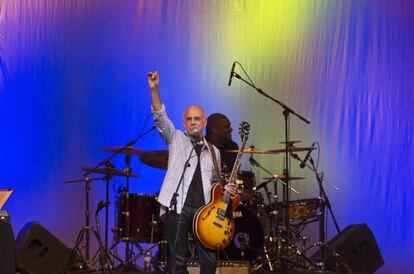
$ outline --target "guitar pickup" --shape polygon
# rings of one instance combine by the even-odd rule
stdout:
[[[223,220],[221,221],[225,220],[225,215],[224,217],[225,213],[224,210],[220,208],[219,207],[217,211],[217,215],[216,217],[221,220]]]
[[[220,228],[224,227],[220,224],[216,222],[213,222],[214,225]]]

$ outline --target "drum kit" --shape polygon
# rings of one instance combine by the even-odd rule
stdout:
[[[126,168],[122,170],[114,168],[108,160],[104,167],[81,167],[84,172],[106,175],[100,178],[65,181],[68,183],[85,182],[86,205],[85,216],[85,224],[78,236],[70,261],[74,267],[80,270],[90,269],[111,270],[117,268],[121,268],[126,271],[138,269],[144,271],[164,271],[166,267],[166,237],[162,223],[159,218],[159,205],[156,200],[156,195],[152,195],[129,192],[129,179],[140,177],[129,166],[131,156],[138,156],[141,162],[152,167],[163,169],[167,169],[168,163],[168,150],[146,151],[129,146],[130,147],[103,147],[101,151],[125,154],[126,162]],[[241,204],[234,211],[235,235],[231,244],[219,253],[219,260],[240,260],[249,261],[253,271],[278,269],[278,261],[284,251],[283,243],[286,238],[295,239],[288,244],[289,251],[288,260],[297,265],[303,264],[305,268],[310,268],[313,263],[304,254],[308,247],[307,243],[308,237],[302,235],[302,230],[307,224],[315,222],[324,223],[325,202],[322,197],[288,201],[278,201],[277,188],[278,183],[286,186],[292,191],[299,193],[296,189],[286,184],[287,180],[301,180],[305,177],[287,177],[283,174],[275,175],[266,169],[252,157],[257,154],[273,154],[284,153],[285,149],[259,150],[254,147],[245,148],[244,153],[250,154],[250,162],[252,166],[259,168],[270,175],[261,183],[257,185],[254,171],[240,170],[236,181],[241,197]],[[112,230],[114,242],[110,247],[108,243],[108,228],[109,182],[113,176],[121,176],[126,178],[126,187],[122,188],[117,194],[115,206],[115,226]],[[90,183],[95,180],[103,180],[107,182],[106,200],[99,203],[95,214],[96,230],[91,226],[89,218],[90,212],[89,197]],[[91,259],[89,244],[90,239],[89,232],[94,235],[99,245],[99,250]],[[99,211],[106,207],[105,222],[105,238],[100,233]],[[191,259],[197,260],[193,238],[189,234],[189,252]],[[296,147],[292,144],[290,152],[313,151],[313,147]],[[125,243],[125,255],[123,259],[117,252],[117,246],[121,243]],[[144,257],[144,268],[139,268],[136,263],[139,257]],[[290,224],[286,232],[283,222],[286,213]],[[154,248],[159,251],[155,256],[151,255]],[[149,248],[144,248],[142,244],[149,244]],[[237,152],[229,150],[225,153]],[[134,252],[134,248],[138,249],[138,253]],[[270,202],[265,204],[265,198]],[[273,190],[269,189],[273,185]]]

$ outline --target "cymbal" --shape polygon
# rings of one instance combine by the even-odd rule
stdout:
[[[143,163],[156,168],[163,169],[167,169],[168,165],[168,150],[154,150],[152,151],[146,151],[141,153],[139,157],[139,158]]]
[[[126,177],[127,176],[125,172],[122,170],[117,169],[113,168],[105,167],[99,167],[93,171],[93,173],[104,174],[109,175],[122,176]],[[82,170],[85,171],[89,172],[90,171],[94,168],[92,167],[81,167]],[[131,177],[140,177],[140,175],[135,173],[132,173],[128,176]]]
[[[250,147],[244,149],[243,153],[258,154],[275,154],[272,152],[261,150],[256,149],[254,146],[250,146]],[[236,153],[240,150],[226,150],[226,152],[232,153]]]
[[[288,152],[298,152],[314,150],[317,148],[313,147],[297,147],[291,146],[288,148]],[[285,153],[286,152],[286,148],[280,148],[282,149],[278,149],[268,150],[269,154]]]
[[[114,153],[120,151],[119,154],[120,153],[130,155],[139,155],[143,152],[145,152],[142,150],[134,147],[128,146],[130,147],[126,147],[123,149],[121,148],[123,147],[103,147],[99,149],[106,152],[110,152]],[[121,150],[122,149],[122,151],[119,150]]]
[[[280,174],[280,175],[275,174],[274,177],[265,177],[262,179],[267,180],[279,179],[282,180],[286,178],[284,174]],[[305,179],[305,177],[295,177],[291,176],[290,175],[289,180],[298,180]]]

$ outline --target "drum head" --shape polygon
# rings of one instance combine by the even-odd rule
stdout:
[[[228,260],[246,260],[253,261],[258,256],[261,251],[264,241],[263,229],[261,224],[258,218],[251,210],[241,204],[235,211],[234,217],[235,225],[235,234],[233,240],[230,245],[221,252],[221,259]]]

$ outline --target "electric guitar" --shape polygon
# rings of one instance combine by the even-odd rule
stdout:
[[[233,197],[226,191],[222,192],[224,187],[220,183],[216,183],[212,186],[211,195],[211,199],[209,203],[201,207],[196,213],[193,222],[193,230],[195,235],[201,242],[205,246],[211,249],[223,249],[228,246],[231,242],[235,233],[233,215],[233,211],[238,205],[240,201],[240,195],[236,193]],[[231,173],[228,179],[228,183],[236,181],[242,155],[247,142],[250,125],[246,122],[241,122],[240,124],[239,131],[242,141]]]

